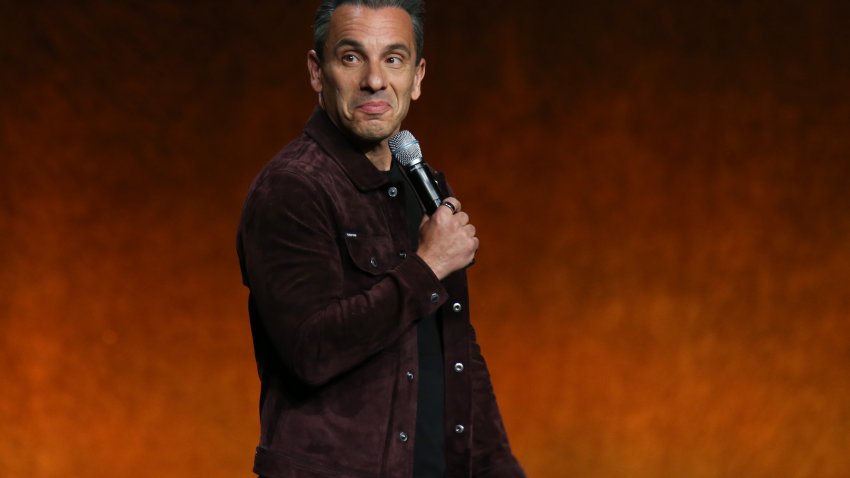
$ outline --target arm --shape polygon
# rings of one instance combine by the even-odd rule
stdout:
[[[393,269],[376,278],[371,286],[352,294],[344,294],[346,272],[340,255],[347,253],[333,218],[333,208],[326,194],[310,179],[293,172],[277,172],[258,184],[246,203],[241,234],[246,279],[260,314],[261,321],[283,364],[306,384],[319,385],[352,368],[395,341],[417,318],[436,310],[446,297],[445,290],[427,265],[414,254],[410,254]],[[438,299],[432,300],[432,293],[437,293]]]

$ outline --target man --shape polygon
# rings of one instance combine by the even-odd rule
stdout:
[[[249,309],[261,387],[261,434],[253,471],[266,477],[508,477],[525,476],[510,450],[485,364],[470,324],[464,268],[472,262],[479,241],[458,199],[451,198],[430,217],[424,217],[416,197],[391,159],[386,140],[398,130],[412,100],[418,99],[425,74],[421,0],[325,1],[316,13],[315,48],[307,54],[310,82],[320,101],[303,134],[278,154],[257,176],[246,200],[238,235],[238,249],[244,282],[250,290]]]

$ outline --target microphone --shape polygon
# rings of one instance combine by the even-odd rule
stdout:
[[[423,158],[418,140],[407,130],[403,130],[390,137],[388,141],[393,158],[399,163],[413,187],[427,214],[432,215],[442,203],[446,196],[440,189]]]

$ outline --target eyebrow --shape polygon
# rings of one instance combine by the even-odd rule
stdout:
[[[341,47],[348,46],[360,51],[365,51],[365,46],[359,41],[349,38],[344,38],[337,42],[334,48],[334,52]],[[384,48],[383,53],[394,51],[401,51],[409,56],[411,55],[411,51],[409,47],[403,43],[393,43]]]

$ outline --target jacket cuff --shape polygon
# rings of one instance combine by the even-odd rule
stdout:
[[[419,318],[436,312],[439,308],[448,298],[448,292],[429,266],[417,254],[409,254],[391,273],[406,293],[408,304]]]

